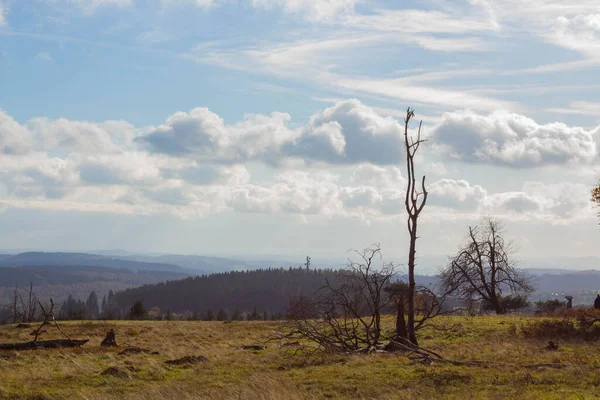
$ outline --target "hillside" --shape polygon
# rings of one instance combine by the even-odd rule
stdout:
[[[116,302],[125,310],[137,299],[143,299],[147,308],[157,307],[163,312],[170,311],[174,312],[195,311],[199,313],[207,310],[250,311],[256,307],[259,312],[279,313],[285,310],[291,297],[301,295],[311,295],[322,285],[326,278],[333,279],[336,271],[327,269],[281,268],[277,269],[263,269],[248,271],[237,271],[192,277],[128,289],[116,294]],[[575,271],[567,273],[545,274],[533,277],[538,290],[531,297],[532,301],[554,298],[564,301],[564,294],[574,294],[574,304],[590,304],[596,290],[600,289],[600,271]],[[433,288],[437,285],[437,278],[433,276],[416,275],[417,284]]]
[[[335,270],[319,270],[300,268],[281,269],[265,269],[250,271],[237,271],[186,278],[178,281],[171,281],[129,289],[115,294],[115,301],[123,309],[127,309],[136,299],[143,299],[146,308],[159,307],[163,312],[170,311],[174,312],[193,311],[202,312],[210,309],[214,311],[221,309],[229,311],[250,311],[256,308],[259,312],[278,313],[284,312],[292,297],[301,295],[312,296],[316,290],[324,284],[326,278],[331,280],[335,279]]]
[[[4,254],[0,255],[0,266],[8,267],[27,266],[87,266],[113,268],[121,269],[124,268],[133,271],[169,271],[183,273],[190,272],[177,265],[152,261],[146,262],[142,262],[98,255],[94,254],[82,253],[36,252],[28,252],[12,255]]]
[[[111,268],[71,265],[48,265],[38,266],[0,267],[0,306],[10,303],[15,286],[22,288],[27,287],[31,281],[34,286],[35,292],[40,299],[47,299],[51,297],[59,302],[67,298],[69,294],[76,298],[84,299],[93,291],[102,296],[110,291],[122,290],[134,286],[184,278],[188,274],[165,271],[134,271],[122,268]]]

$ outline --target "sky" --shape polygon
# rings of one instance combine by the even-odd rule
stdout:
[[[215,255],[256,254],[345,258],[349,249],[361,249],[378,242],[385,256],[403,260],[408,252],[404,199],[406,180],[403,140],[405,109],[414,108],[417,115],[409,130],[413,135],[422,119],[424,141],[415,160],[417,176],[425,175],[429,198],[421,217],[417,252],[424,257],[455,254],[469,228],[489,215],[502,221],[521,258],[600,255],[598,218],[588,198],[600,175],[600,3],[596,0],[563,1],[471,0],[388,1],[346,0],[0,0],[0,248],[54,251],[86,251],[104,249]]]

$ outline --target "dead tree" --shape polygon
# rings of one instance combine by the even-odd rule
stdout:
[[[595,205],[600,207],[600,182],[597,186],[592,189],[591,196],[591,200]],[[600,218],[600,209],[598,215]]]
[[[388,294],[391,298],[396,308],[396,326],[395,339],[400,337],[408,339],[408,334],[406,326],[405,315],[406,300],[408,293],[408,285],[404,282],[397,282],[390,285],[384,289]]]
[[[18,289],[19,288],[15,287],[14,292],[14,296],[12,306],[12,323],[15,324],[17,323],[19,318],[18,313],[18,302],[17,304],[18,296]]]
[[[322,351],[332,353],[350,353],[361,352],[368,353],[382,347],[381,315],[391,302],[390,297],[385,295],[384,290],[396,272],[396,266],[392,263],[384,263],[379,267],[375,265],[376,259],[381,257],[380,246],[373,246],[357,253],[361,260],[357,262],[349,261],[347,270],[340,272],[333,281],[326,280],[325,285],[318,291],[315,301],[303,297],[293,302],[289,308],[283,332],[277,336],[285,347],[293,346],[298,350]],[[304,346],[308,342],[311,346]]]
[[[467,241],[450,261],[449,265],[441,271],[440,278],[443,289],[472,304],[482,302],[489,305],[497,314],[504,314],[503,299],[506,295],[527,297],[534,289],[530,278],[516,270],[516,265],[512,257],[512,245],[504,240],[502,225],[497,221],[487,217],[483,227],[469,227]]]
[[[415,331],[415,293],[416,285],[414,276],[416,249],[418,219],[426,203],[428,194],[425,185],[425,176],[423,176],[420,185],[420,192],[415,179],[414,157],[420,146],[424,141],[421,137],[422,120],[420,123],[417,133],[416,139],[409,135],[409,127],[411,119],[415,116],[414,111],[408,108],[406,114],[404,130],[404,142],[406,154],[407,178],[407,186],[405,198],[405,205],[408,215],[407,226],[410,237],[410,241],[408,259],[408,281],[407,312],[407,331],[410,342],[417,345],[417,341]]]
[[[431,289],[420,285],[415,286],[415,331],[432,326],[435,327],[431,320],[440,315],[450,314],[453,311],[444,311],[444,303],[449,294],[445,293],[436,293]],[[391,298],[396,308],[396,328],[395,335],[391,340],[397,342],[411,342],[408,336],[405,319],[408,293],[408,285],[403,281],[390,284],[385,290]]]
[[[33,341],[36,342],[40,334],[46,331],[42,331],[43,327],[52,323],[54,323],[57,328],[69,341],[71,340],[62,330],[55,319],[54,312],[53,314],[54,303],[52,299],[50,299],[50,303],[51,307],[47,313],[41,302],[39,304],[44,318],[41,325],[31,334],[35,336]]]
[[[13,323],[21,322],[24,323],[29,323],[35,321],[37,317],[37,298],[34,291],[32,282],[30,282],[29,291],[25,300],[17,287],[15,287],[12,308],[12,319]]]
[[[88,342],[88,340],[73,340],[63,332],[55,318],[53,311],[54,303],[52,299],[50,299],[50,307],[48,312],[40,302],[38,302],[40,308],[43,316],[43,320],[40,326],[30,334],[35,337],[31,342],[12,343],[0,343],[0,350],[24,350],[45,349],[67,347],[78,347]],[[46,331],[42,328],[53,323],[60,332],[67,339],[61,339],[42,341],[38,341],[39,336]]]

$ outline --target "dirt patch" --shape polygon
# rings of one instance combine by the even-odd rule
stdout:
[[[209,361],[207,357],[201,355],[199,356],[188,356],[173,360],[169,360],[165,361],[165,364],[170,365],[175,365],[196,364],[201,363]]]
[[[103,375],[108,375],[113,376],[119,378],[126,378],[124,379],[130,378],[130,377],[129,373],[125,370],[117,367],[109,367],[100,374]]]
[[[245,345],[241,348],[244,350],[251,350],[256,351],[265,350],[266,348],[266,346],[258,345]]]

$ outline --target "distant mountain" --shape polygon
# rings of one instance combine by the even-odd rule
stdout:
[[[139,255],[120,257],[122,259],[141,262],[148,262],[174,264],[186,269],[191,270],[199,274],[207,274],[234,271],[240,271],[262,269],[296,266],[301,266],[306,261],[301,259],[297,261],[277,259],[259,259],[261,258],[246,260],[210,256],[188,255],[167,254],[165,255]],[[311,264],[314,268],[321,269],[338,269],[344,266],[344,263],[324,262],[319,262],[318,260]]]
[[[525,259],[520,262],[521,267],[528,269],[539,269],[562,270],[572,271],[595,270],[600,269],[600,257],[572,257],[563,256],[559,257],[555,257],[535,258]]]
[[[0,307],[10,303],[16,286],[23,290],[29,287],[30,281],[34,286],[34,290],[39,299],[46,300],[52,298],[58,302],[64,300],[69,294],[76,298],[85,299],[93,290],[101,297],[110,290],[116,291],[142,285],[186,278],[189,274],[164,271],[153,271],[149,270],[132,271],[128,269],[69,265],[48,265],[46,266],[34,266],[0,267]]]
[[[150,261],[148,262],[143,262],[94,254],[82,253],[64,253],[42,252],[27,252],[14,255],[8,254],[0,255],[0,266],[8,267],[27,266],[90,266],[111,268],[115,268],[119,269],[124,268],[133,271],[167,271],[183,273],[189,272],[180,266],[163,262]]]
[[[125,256],[123,259],[135,262],[168,264],[177,265],[186,269],[193,270],[195,273],[202,274],[240,270],[248,270],[260,268],[267,268],[271,265],[266,265],[262,263],[247,262],[239,260],[225,258],[190,255],[173,255],[165,255],[155,256],[141,255]]]

